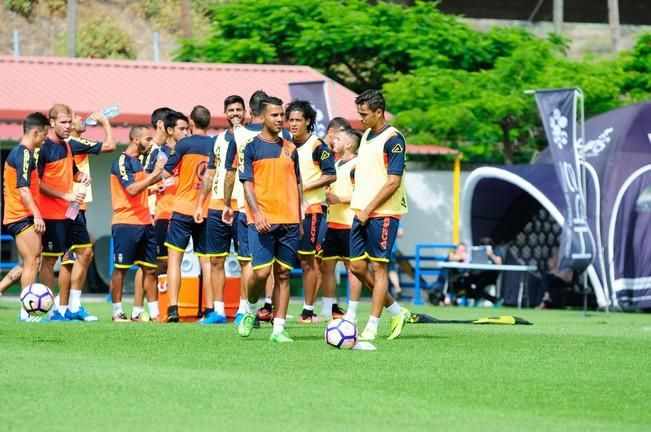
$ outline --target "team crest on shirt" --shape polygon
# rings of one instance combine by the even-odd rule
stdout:
[[[121,253],[118,254],[118,260],[116,260],[120,263],[122,263],[123,259],[123,254]]]
[[[396,144],[391,151],[393,153],[402,153],[404,150],[401,144]]]
[[[288,156],[289,156],[289,151],[286,147],[284,150],[285,155]]]

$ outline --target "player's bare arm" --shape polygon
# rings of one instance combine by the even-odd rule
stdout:
[[[196,223],[201,223],[203,220],[203,206],[206,199],[211,189],[213,182],[216,169],[207,169],[205,173],[203,178],[199,195],[193,217]]]
[[[18,190],[21,199],[25,206],[29,209],[33,216],[35,230],[38,234],[42,234],[45,230],[45,226],[44,221],[39,210],[34,201],[29,187],[19,187]]]

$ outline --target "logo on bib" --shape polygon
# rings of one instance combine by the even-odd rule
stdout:
[[[393,153],[402,153],[404,150],[401,144],[396,144],[391,151]]]

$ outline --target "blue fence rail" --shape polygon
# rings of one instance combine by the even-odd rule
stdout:
[[[16,262],[0,262],[0,270],[10,269],[14,267],[20,263]],[[0,241],[9,241],[13,243],[14,242],[14,238],[12,236],[3,234],[4,235],[0,235]]]

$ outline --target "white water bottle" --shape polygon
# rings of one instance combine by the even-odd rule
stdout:
[[[79,212],[81,204],[77,201],[75,201],[77,200],[70,202],[68,207],[65,213],[65,217],[72,220],[75,220]],[[81,187],[80,191],[84,193],[86,192],[87,186],[84,182]]]
[[[108,119],[115,117],[120,114],[119,108],[118,105],[112,105],[114,106],[107,107],[101,110],[102,114]],[[84,124],[88,126],[92,126],[97,125],[97,121],[91,115],[85,120]]]
[[[157,156],[157,163],[162,160],[166,162],[168,159],[167,155],[160,149],[159,150]],[[163,178],[163,184],[166,186],[171,186],[174,184],[174,180],[172,176],[171,176],[167,178]]]

